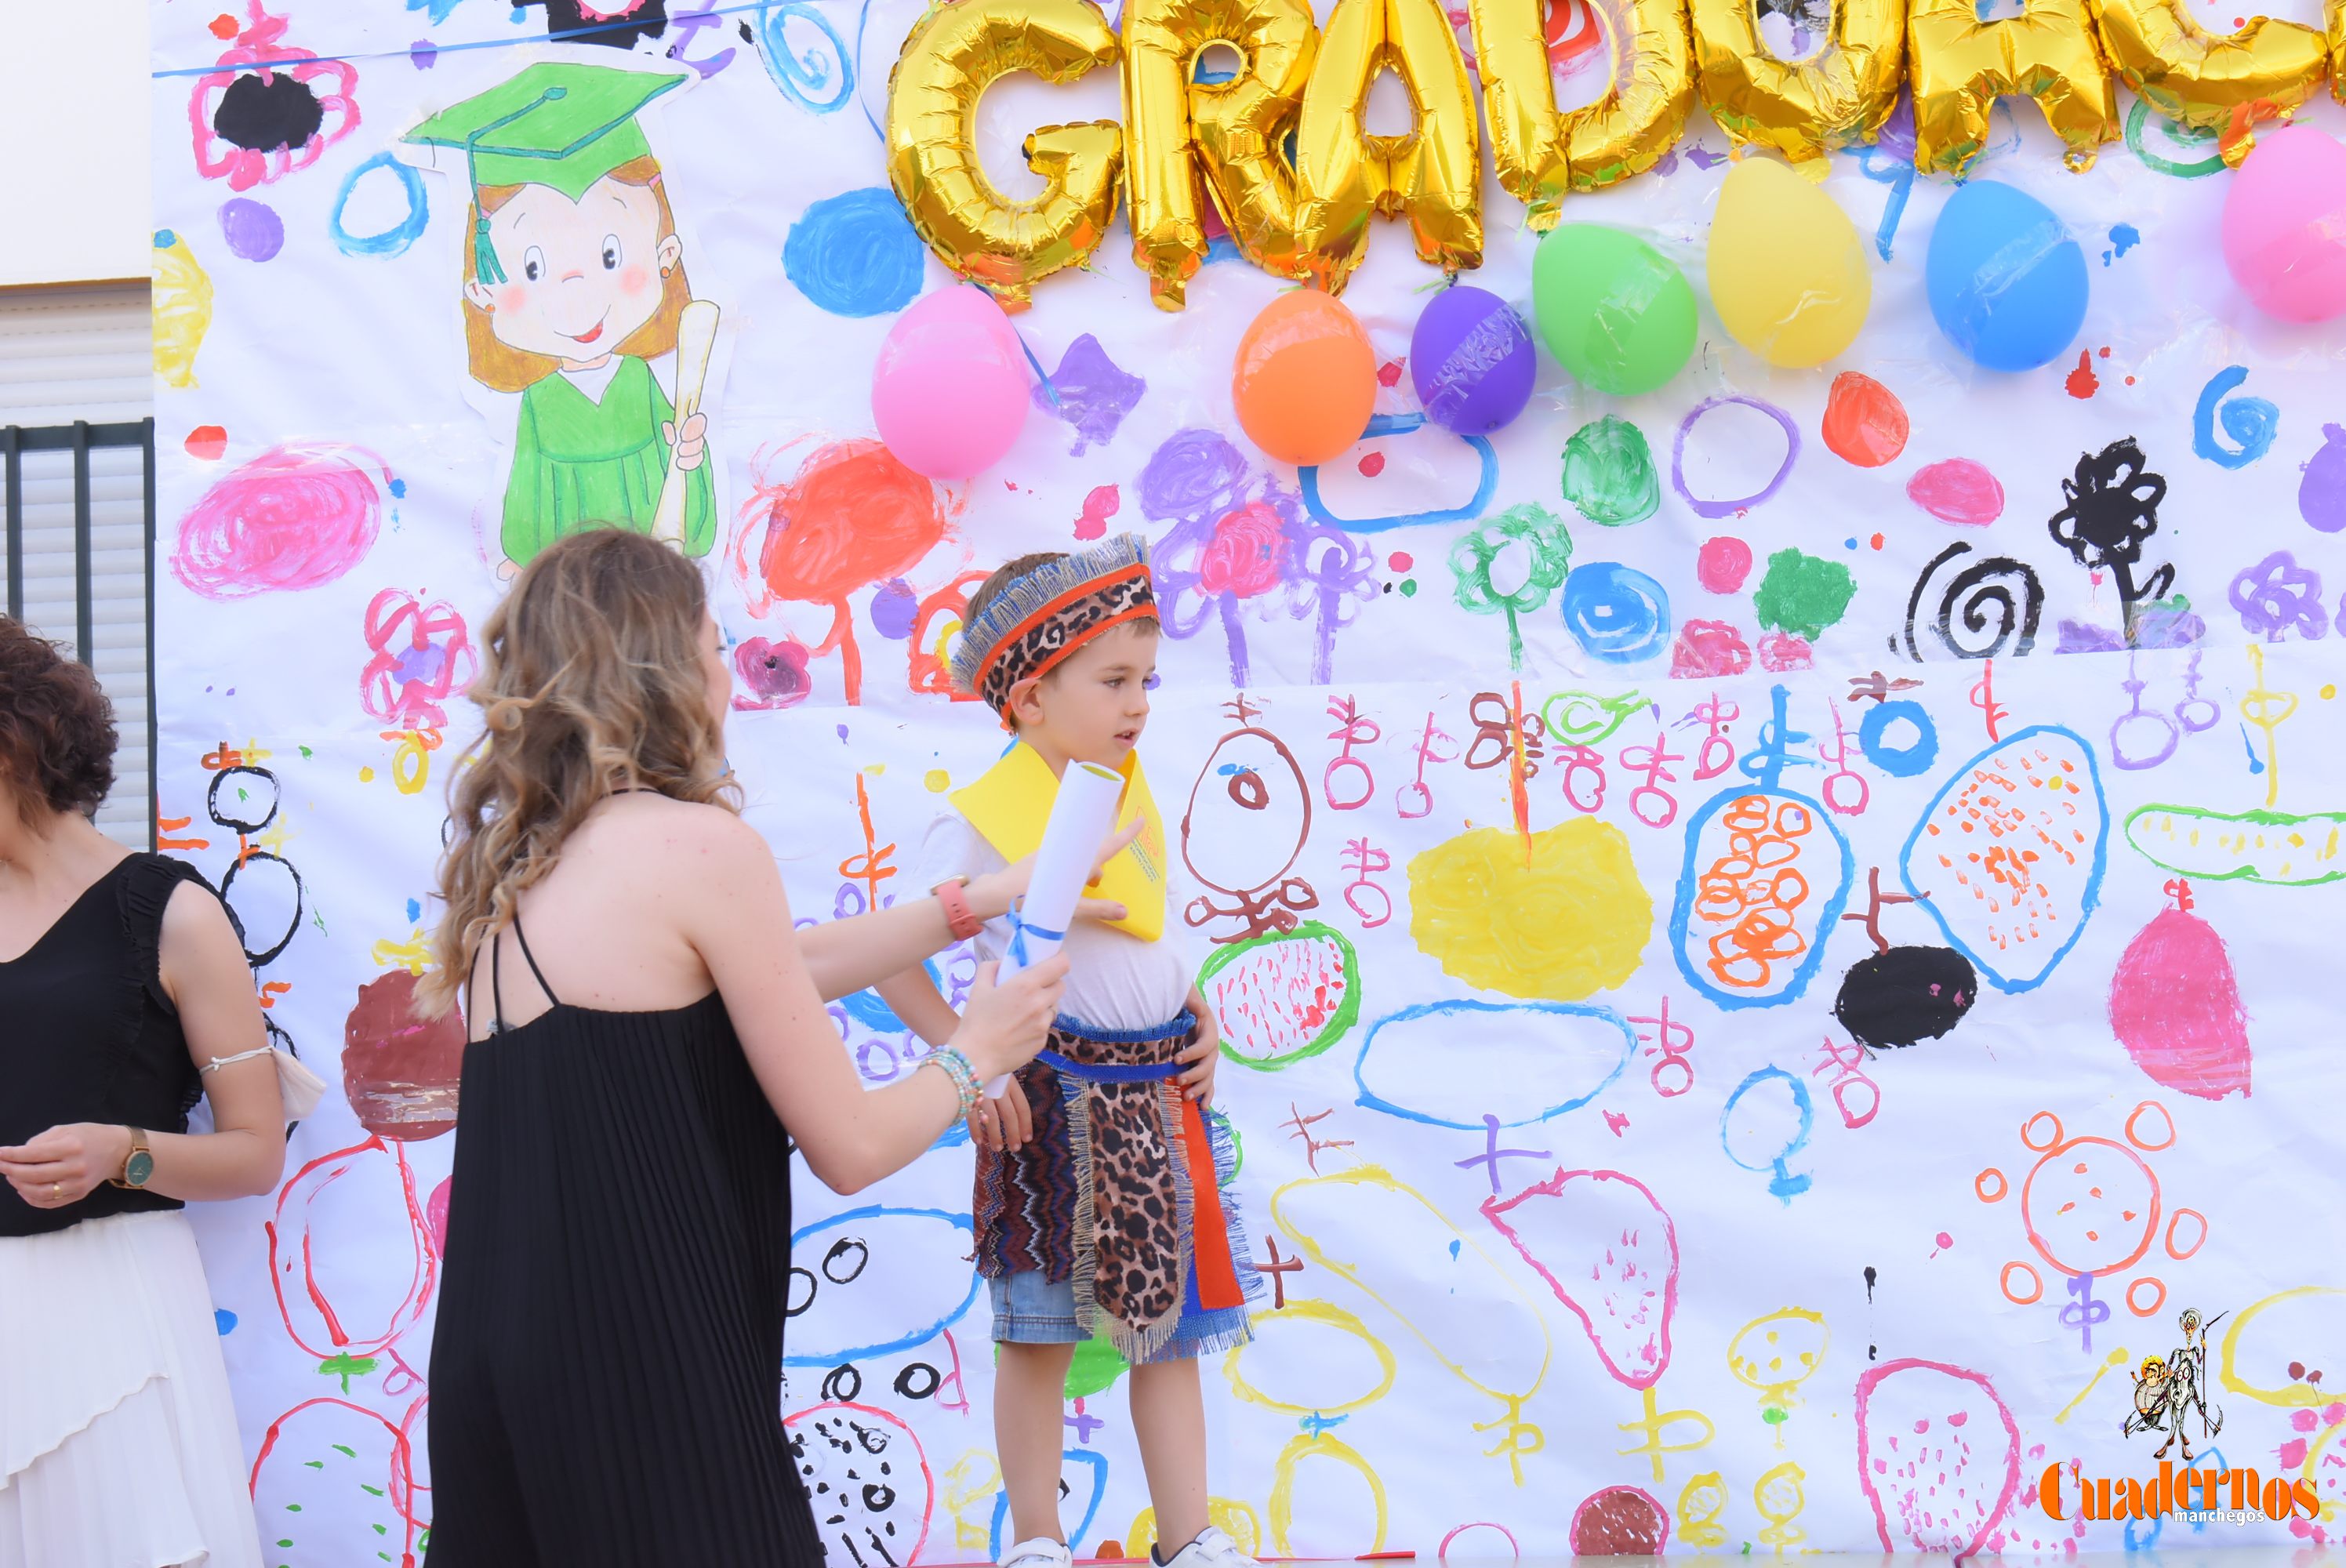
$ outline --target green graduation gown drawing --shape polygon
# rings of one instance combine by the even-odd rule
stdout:
[[[623,355],[598,404],[560,373],[549,374],[524,391],[504,512],[502,543],[506,556],[520,565],[559,537],[596,525],[614,524],[648,533],[653,524],[671,450],[661,428],[675,418],[673,405],[643,359]],[[715,520],[710,463],[706,459],[687,476],[684,553],[696,557],[708,554],[714,542]]]

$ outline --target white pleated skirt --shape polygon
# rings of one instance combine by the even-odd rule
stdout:
[[[192,1232],[181,1212],[172,1211],[96,1218],[51,1234],[0,1239],[0,1568],[260,1568],[260,1555],[239,1434],[208,1287]]]

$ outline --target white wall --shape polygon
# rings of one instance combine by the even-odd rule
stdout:
[[[13,149],[0,176],[9,217],[0,223],[0,287],[144,278],[149,273],[148,24],[145,0],[76,0],[69,5],[7,0],[9,43],[0,53],[0,145]]]

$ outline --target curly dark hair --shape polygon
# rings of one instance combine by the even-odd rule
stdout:
[[[89,668],[63,656],[56,644],[37,636],[18,622],[0,615],[0,782],[15,794],[19,815],[27,823],[37,821],[42,811],[93,813],[112,789],[117,731],[112,705]]]

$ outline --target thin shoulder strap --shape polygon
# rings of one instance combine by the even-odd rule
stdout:
[[[517,911],[512,925],[525,962],[550,1004],[561,1006],[559,999],[552,991],[532,953]]]

